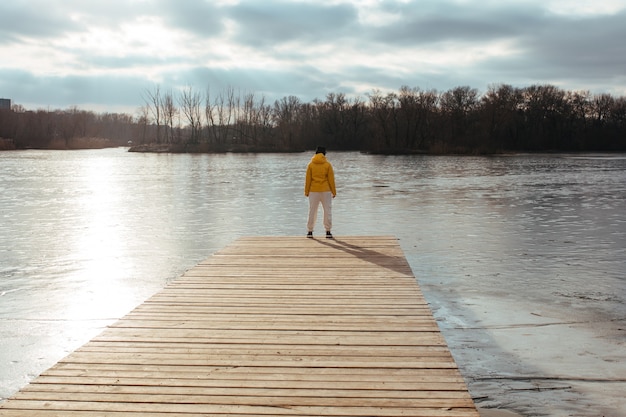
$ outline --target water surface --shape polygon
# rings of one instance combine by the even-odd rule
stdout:
[[[328,152],[336,173],[338,193],[333,206],[334,235],[396,235],[478,403],[532,412],[549,407],[572,408],[568,395],[591,407],[618,407],[592,386],[567,383],[570,388],[546,396],[544,389],[529,397],[530,390],[492,381],[494,375],[515,380],[594,378],[623,393],[624,384],[608,381],[614,362],[624,363],[623,347],[626,312],[626,155],[526,155],[487,157],[380,156]],[[0,397],[6,397],[195,264],[242,235],[304,235],[308,200],[303,196],[304,170],[312,154],[216,155],[166,155],[127,153],[125,149],[74,151],[21,151],[0,153],[0,388]],[[577,341],[569,350],[553,352],[551,346],[560,342],[536,330],[546,328]],[[584,364],[573,371],[570,362]],[[318,222],[316,234],[324,232]]]

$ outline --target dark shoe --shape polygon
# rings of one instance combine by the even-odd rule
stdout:
[[[313,233],[314,232],[310,231],[308,232],[306,237],[309,238],[313,238]]]
[[[333,239],[333,236],[330,231],[326,231],[326,238],[329,239]]]

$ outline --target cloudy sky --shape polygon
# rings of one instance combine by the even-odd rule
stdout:
[[[459,86],[469,86],[483,92],[491,85],[503,83],[521,87],[537,84],[552,84],[567,90],[580,90],[624,96],[626,91],[626,0],[238,0],[4,0],[0,2],[0,96],[30,109],[71,107],[100,111],[134,112],[145,103],[145,91],[173,91],[190,86],[198,90],[224,91],[227,87],[264,97],[269,102],[292,95],[308,102],[332,92],[365,98],[372,90],[397,91],[403,86],[443,91]]]

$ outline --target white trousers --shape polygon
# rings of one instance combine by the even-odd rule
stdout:
[[[326,192],[309,192],[309,210],[307,226],[308,230],[313,232],[317,216],[319,205],[321,202],[324,214],[323,222],[326,231],[331,231],[332,225],[332,192],[328,191]]]

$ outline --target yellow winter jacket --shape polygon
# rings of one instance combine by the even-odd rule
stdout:
[[[322,192],[331,191],[333,197],[336,196],[336,192],[333,169],[331,164],[327,160],[323,153],[317,153],[312,158],[307,167],[305,187],[304,192],[305,196],[308,196],[310,192]]]

